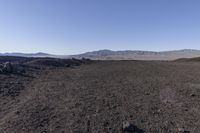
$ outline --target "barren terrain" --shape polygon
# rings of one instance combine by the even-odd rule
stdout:
[[[42,61],[28,60],[26,59],[23,63],[23,67],[26,72],[22,74],[14,73],[6,73],[0,74],[0,132],[3,133],[93,133],[182,133],[200,133],[200,128],[200,62],[196,61],[174,61],[170,62],[166,61],[95,61],[88,63],[75,64],[71,66],[65,65],[51,65]]]

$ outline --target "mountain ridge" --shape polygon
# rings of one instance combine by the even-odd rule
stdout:
[[[174,60],[180,58],[187,58],[200,57],[200,50],[190,49],[173,50],[169,51],[152,51],[134,50],[130,50],[116,51],[108,50],[104,49],[106,50],[92,51],[94,52],[88,52],[81,54],[77,55],[73,55],[72,57],[77,58],[88,58],[96,60]]]
[[[14,52],[10,53],[6,52],[8,53],[0,53],[1,56],[13,56],[26,57],[46,57],[53,56],[53,55],[46,53],[41,52],[33,53],[28,53]]]
[[[57,55],[40,52],[34,53],[17,53],[19,52],[11,53],[0,53],[0,56],[10,56],[29,57],[42,57],[61,58],[88,58],[94,60],[175,60],[181,58],[187,58],[200,57],[200,50],[192,49],[171,50],[165,51],[154,51],[136,50],[123,50],[115,51],[107,49],[102,49],[104,50],[93,51],[80,54],[72,55]]]

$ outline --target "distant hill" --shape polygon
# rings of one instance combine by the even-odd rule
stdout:
[[[200,57],[196,57],[192,58],[181,58],[174,61],[183,62],[199,62],[200,61]]]
[[[121,51],[120,51],[102,50],[90,52],[85,53],[78,55],[74,55],[70,57],[79,58],[87,58],[97,60],[173,60],[181,58],[187,58],[200,57],[200,50],[186,49],[182,49],[184,50],[165,51],[160,52],[150,51],[129,50]]]
[[[46,53],[39,52],[37,53],[1,53],[0,56],[12,56],[25,57],[54,57],[55,55],[48,54]]]
[[[0,56],[9,56],[28,57],[43,57],[62,58],[79,58],[77,59],[84,58],[88,58],[94,60],[174,60],[182,58],[189,58],[200,57],[200,50],[186,49],[182,49],[184,50],[163,51],[161,52],[149,51],[131,50],[118,51],[106,50],[102,50],[90,52],[85,53],[76,55],[54,55],[40,52],[38,53],[6,53],[0,54]]]

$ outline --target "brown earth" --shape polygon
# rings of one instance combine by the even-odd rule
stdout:
[[[10,74],[0,74],[0,132],[5,133],[95,133],[122,133],[123,122],[130,122],[135,130],[123,132],[148,133],[199,133],[200,131],[200,67],[200,63],[196,62],[189,62],[145,61],[97,61],[89,64],[82,64],[81,66],[69,67],[46,66],[39,69],[30,68],[26,70],[26,75]]]

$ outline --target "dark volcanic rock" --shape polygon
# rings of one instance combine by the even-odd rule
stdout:
[[[85,64],[85,60],[78,60],[74,59],[60,60],[55,60],[66,66],[59,67],[44,65],[27,63],[16,65],[16,63],[11,62],[14,69],[21,67],[25,69],[26,74],[0,74],[0,129],[5,133],[69,133],[67,132],[76,133],[129,133],[190,133],[200,133],[200,128],[198,127],[200,118],[199,111],[200,107],[199,103],[200,97],[199,98],[200,75],[199,71],[200,63],[169,62],[137,61],[94,61],[95,63],[88,64],[77,67],[73,64]],[[67,68],[67,64],[72,65],[73,68]],[[193,97],[189,95],[193,94],[197,95]]]
[[[143,133],[145,132],[141,129],[140,129],[129,122],[127,121],[125,122],[123,122],[122,133]]]
[[[9,62],[7,62],[5,63],[0,65],[0,72],[5,74],[8,73],[19,73],[17,74],[25,73],[25,67],[24,69],[25,66],[20,65],[22,64],[17,63],[13,64]]]
[[[13,67],[11,63],[10,62],[6,62],[3,67],[2,71],[4,72],[11,73],[13,72]]]

